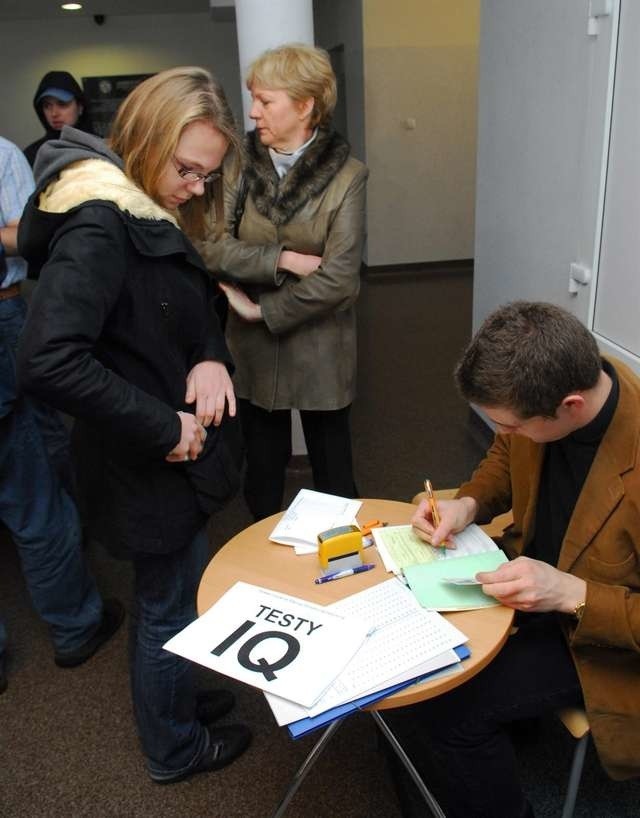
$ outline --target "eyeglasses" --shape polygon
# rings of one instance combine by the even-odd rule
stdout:
[[[178,164],[174,156],[171,158],[175,169],[181,178],[188,182],[200,182],[208,184],[222,177],[222,171],[213,171],[206,175],[184,167]]]

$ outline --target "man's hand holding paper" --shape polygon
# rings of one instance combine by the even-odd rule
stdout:
[[[583,579],[559,570],[545,562],[522,556],[502,565],[495,571],[477,573],[477,579],[482,582],[482,589],[485,594],[495,597],[503,604],[514,609],[531,612],[559,611],[566,613],[573,612],[578,602],[586,598],[586,584]]]

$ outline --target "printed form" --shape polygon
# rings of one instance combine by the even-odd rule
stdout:
[[[373,627],[363,645],[332,684],[311,708],[300,707],[271,694],[266,696],[279,725],[315,715],[384,687],[418,677],[432,671],[459,661],[453,649],[467,641],[467,637],[439,614],[423,609],[410,591],[395,578],[372,587],[326,607],[334,613],[341,615],[348,621],[352,618],[369,622]]]
[[[416,535],[411,525],[392,526],[372,529],[372,534],[379,553],[387,571],[400,575],[403,569],[409,565],[426,564],[443,559],[450,559],[498,550],[492,539],[477,524],[470,524],[463,531],[451,536],[456,545],[456,549],[446,549],[430,546]]]

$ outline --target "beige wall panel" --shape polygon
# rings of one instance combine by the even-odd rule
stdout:
[[[369,48],[390,47],[438,47],[444,44],[477,47],[480,15],[480,0],[396,0],[392,3],[387,0],[363,0],[365,43]]]
[[[388,0],[363,0],[365,85],[366,154],[371,173],[368,196],[368,265],[414,263],[466,258],[473,256],[476,143],[477,71],[480,0],[398,0],[390,6]]]
[[[368,242],[367,263],[371,266],[468,258],[473,257],[476,136],[477,42],[471,45],[365,48],[366,130],[367,162],[371,170],[368,192]]]

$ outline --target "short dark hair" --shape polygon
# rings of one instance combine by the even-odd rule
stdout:
[[[464,353],[455,370],[454,376],[459,390],[467,401],[483,406],[505,407],[524,419],[536,416],[554,417],[563,399],[572,392],[590,389],[596,385],[602,366],[598,347],[592,335],[576,317],[564,309],[548,303],[520,301],[508,304],[493,312],[484,322]]]

